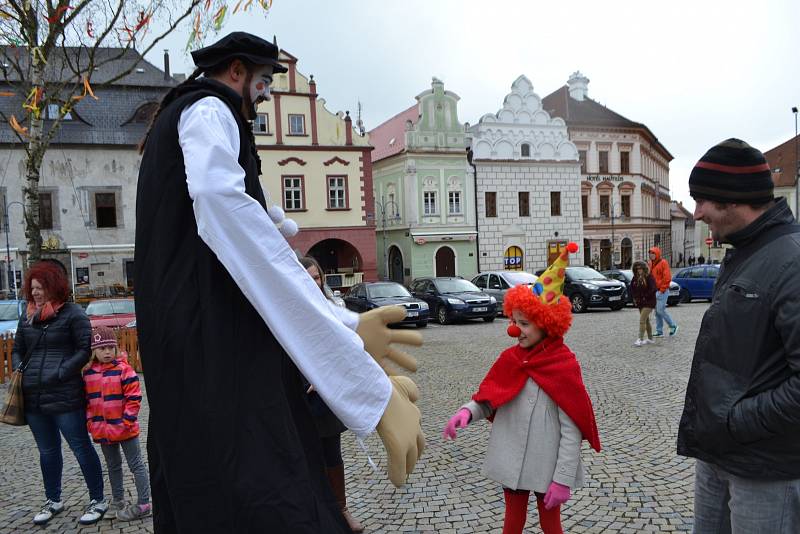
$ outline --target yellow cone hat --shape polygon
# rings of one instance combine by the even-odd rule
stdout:
[[[569,263],[569,253],[575,253],[578,249],[578,245],[573,242],[569,242],[552,264],[543,272],[533,290],[538,294],[541,301],[546,304],[552,304],[557,302],[562,295],[565,278],[565,270]]]

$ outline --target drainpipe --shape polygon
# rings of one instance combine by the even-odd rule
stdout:
[[[473,162],[473,153],[471,148],[467,148],[467,159],[469,164],[473,169],[473,173],[474,181],[473,185],[474,193],[474,203],[475,219],[476,235],[475,239],[476,245],[476,263],[477,273],[481,273],[480,260],[481,256],[479,243],[478,204],[477,179],[477,170],[476,166]]]

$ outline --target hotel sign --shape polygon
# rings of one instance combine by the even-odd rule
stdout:
[[[622,182],[624,178],[618,175],[589,175],[585,178],[589,181],[596,182],[606,181],[613,182]]]

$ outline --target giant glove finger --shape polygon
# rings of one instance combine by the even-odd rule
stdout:
[[[416,371],[417,367],[416,360],[409,355],[391,346],[392,342],[418,346],[422,345],[422,336],[416,332],[390,330],[387,325],[393,323],[401,322],[405,317],[405,308],[398,306],[385,306],[364,313],[359,316],[359,322],[356,332],[363,340],[365,349],[388,374],[392,370],[386,365],[390,361],[412,372]]]
[[[419,390],[412,380],[404,376],[390,376],[389,378],[393,386],[393,391],[386,409],[377,427],[377,431],[383,443],[387,453],[389,480],[398,488],[405,483],[407,475],[411,473],[425,446],[425,438],[420,426],[420,411],[413,402],[419,397]]]

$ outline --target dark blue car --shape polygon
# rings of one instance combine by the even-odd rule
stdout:
[[[491,322],[495,319],[497,312],[497,303],[495,298],[483,292],[471,282],[459,277],[432,277],[430,278],[420,278],[413,281],[411,285],[411,291],[414,296],[427,302],[433,315],[440,324],[446,324],[458,320],[480,318],[487,322]]]
[[[406,317],[402,324],[415,324],[420,328],[426,327],[429,319],[429,308],[427,303],[412,296],[404,286],[395,282],[367,282],[353,285],[344,298],[345,306],[350,310],[360,313],[383,306],[394,305],[403,305],[406,309]]]
[[[719,265],[696,265],[698,266],[688,267],[676,272],[672,279],[681,286],[681,302],[689,302],[694,299],[706,299],[711,302],[714,284],[719,272]]]

